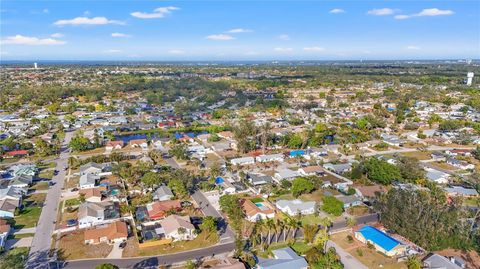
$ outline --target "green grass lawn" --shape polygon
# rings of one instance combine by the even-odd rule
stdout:
[[[36,164],[39,169],[43,169],[54,168],[56,167],[56,163],[54,162],[41,162]]]
[[[24,200],[24,205],[30,206],[31,205],[42,205],[46,198],[47,193],[35,193],[30,195]]]
[[[28,228],[35,227],[41,213],[42,208],[38,206],[33,206],[35,207],[27,207],[22,210],[18,215],[14,217],[15,223],[15,227],[20,228]]]
[[[466,198],[465,200],[464,198],[463,205],[466,206],[475,206],[479,205],[476,203],[480,202],[480,199],[478,198]]]
[[[45,190],[49,189],[49,185],[48,182],[38,182],[32,186],[31,189],[36,190]]]
[[[8,236],[9,241],[11,239],[18,239],[32,237],[34,236],[34,233],[26,233],[22,234],[12,234]]]
[[[39,173],[39,177],[41,178],[48,179],[52,179],[54,170],[43,170]]]
[[[27,255],[28,257],[29,248],[25,247],[18,247],[20,248],[15,248],[5,253],[0,256],[0,268],[17,269],[23,269],[26,259]]]
[[[322,221],[320,220],[324,219],[319,216],[314,214],[310,214],[312,215],[308,215],[302,216],[301,223],[302,221],[302,225],[317,225]]]
[[[307,244],[302,241],[297,241],[296,243],[290,244],[285,242],[273,243],[269,246],[267,250],[263,252],[258,252],[257,255],[263,258],[268,258],[268,257],[271,253],[272,250],[281,249],[281,248],[290,247],[298,254],[301,255],[305,254],[308,250],[312,248],[312,246]]]
[[[64,204],[65,207],[69,207],[79,205],[81,204],[80,200],[78,198],[74,198],[72,199],[66,200]]]

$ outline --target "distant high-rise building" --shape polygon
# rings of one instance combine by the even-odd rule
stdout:
[[[466,62],[469,66],[472,62],[472,59],[467,59]]]
[[[38,69],[38,65],[35,61],[34,65],[34,69]]]
[[[472,72],[468,72],[467,75],[467,83],[466,81],[467,86],[471,86],[473,81],[474,73]]]

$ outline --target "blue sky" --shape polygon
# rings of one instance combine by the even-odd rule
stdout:
[[[283,60],[414,59],[480,58],[480,1],[471,0],[401,1],[341,1],[166,1],[92,1],[45,1],[1,0],[0,5],[0,56],[2,60],[275,60]]]

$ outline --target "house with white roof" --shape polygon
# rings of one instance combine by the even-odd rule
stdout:
[[[255,163],[255,159],[252,157],[243,157],[239,158],[231,159],[230,162],[232,165],[236,165],[240,166],[253,164]]]
[[[298,199],[294,199],[296,200],[278,200],[275,205],[281,211],[291,216],[299,215],[299,214],[303,215],[307,215],[314,214],[315,210],[316,202],[312,201],[309,201],[305,202]]]

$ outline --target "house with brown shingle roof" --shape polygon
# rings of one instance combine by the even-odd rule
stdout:
[[[116,242],[121,242],[127,240],[128,235],[128,231],[127,224],[122,221],[118,221],[93,229],[85,230],[84,235],[85,244],[97,244],[105,242],[112,244]]]

